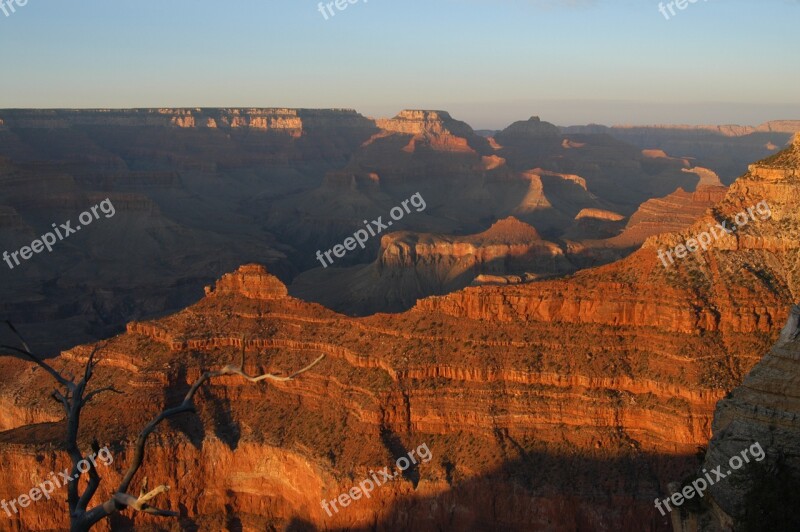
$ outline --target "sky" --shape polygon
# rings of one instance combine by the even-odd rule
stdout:
[[[357,0],[342,10],[307,0],[0,0],[4,3],[22,2],[0,15],[0,108],[252,107],[353,108],[370,117],[388,117],[405,108],[445,110],[476,128],[495,129],[534,115],[557,124],[755,124],[774,119],[800,119],[800,0],[698,0],[672,15],[666,5],[663,15],[656,0]]]

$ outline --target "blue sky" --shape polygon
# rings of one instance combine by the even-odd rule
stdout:
[[[667,19],[658,10],[659,1],[647,0],[360,0],[325,20],[314,0],[80,0],[30,0],[8,17],[0,15],[0,107],[198,107],[233,106],[352,107],[369,116],[389,116],[404,108],[443,108],[477,128],[495,128],[534,115],[561,125],[588,123],[758,123],[771,119],[800,119],[800,0],[700,0]]]

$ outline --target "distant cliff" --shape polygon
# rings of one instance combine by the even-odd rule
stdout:
[[[10,128],[47,128],[54,129],[84,126],[151,127],[246,129],[283,133],[294,136],[300,136],[305,128],[331,126],[334,119],[339,126],[349,121],[354,125],[361,125],[360,116],[355,110],[319,110],[276,108],[232,108],[208,109],[164,108],[159,109],[101,109],[79,110],[0,110],[0,124]]]

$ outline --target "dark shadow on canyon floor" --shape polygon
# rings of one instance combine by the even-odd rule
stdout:
[[[574,456],[556,457],[540,453],[523,452],[523,457],[505,462],[500,468],[479,477],[464,479],[454,478],[449,490],[434,496],[409,497],[395,502],[387,515],[370,526],[345,528],[333,527],[326,530],[349,531],[386,531],[403,530],[426,531],[530,531],[537,530],[582,531],[612,530],[619,531],[670,531],[669,519],[660,515],[652,503],[656,497],[665,497],[666,487],[661,483],[680,479],[698,467],[697,456],[676,456],[633,454],[622,458],[606,460],[592,457]],[[315,530],[308,522],[297,519],[292,530]],[[453,476],[453,465],[450,463],[448,478]],[[345,511],[353,509],[360,501],[355,501]]]

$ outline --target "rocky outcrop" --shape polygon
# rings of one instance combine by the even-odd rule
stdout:
[[[365,527],[376,521],[397,524],[412,507],[417,530],[434,530],[455,522],[474,527],[486,522],[486,493],[505,501],[497,516],[509,530],[528,530],[531,523],[562,523],[558,508],[575,507],[588,528],[667,528],[652,516],[652,501],[675,472],[689,469],[695,448],[707,440],[714,406],[754,362],[752,354],[777,333],[785,295],[779,276],[767,284],[750,285],[752,278],[730,284],[724,273],[730,260],[720,256],[708,277],[721,283],[713,295],[689,275],[671,281],[655,262],[640,255],[635,262],[609,266],[565,280],[504,287],[472,288],[448,296],[423,300],[412,312],[353,319],[287,296],[284,287],[262,267],[251,264],[223,277],[202,301],[175,315],[130,325],[127,332],[103,344],[103,361],[96,379],[129,392],[125,396],[107,395],[85,413],[83,435],[111,443],[118,466],[103,477],[113,481],[128,461],[130,437],[157,411],[173,402],[202,371],[236,361],[244,347],[248,372],[285,374],[324,353],[327,359],[296,381],[259,387],[230,378],[213,384],[197,402],[200,424],[180,419],[151,442],[147,478],[174,484],[165,502],[199,525],[225,516],[263,528],[301,520],[319,528]],[[4,421],[13,428],[0,436],[0,462],[41,477],[65,459],[52,445],[60,432],[41,428],[33,441],[22,417]],[[435,458],[377,491],[350,511],[327,516],[319,501],[332,498],[424,442]],[[474,240],[490,247],[494,241],[532,241],[538,234],[519,222],[507,219]],[[63,514],[45,501],[42,512],[14,515],[15,526],[33,530],[63,526]],[[36,371],[22,387],[14,376],[2,390],[3,397],[33,397],[52,387],[46,374]],[[91,348],[87,345],[65,352],[58,364],[77,369]],[[12,497],[26,489],[26,482],[6,481],[0,496]],[[58,414],[57,405],[46,403],[42,419]],[[626,513],[603,509],[624,500]],[[136,527],[151,522],[136,516]],[[775,215],[789,214],[776,204]],[[434,511],[446,503],[452,511]],[[41,455],[37,464],[25,457]],[[125,410],[125,417],[106,414]]]
[[[269,274],[263,266],[255,264],[249,264],[241,267],[234,273],[224,275],[217,283],[215,287],[206,290],[206,295],[236,293],[251,299],[271,300],[285,297],[289,294],[286,286],[274,276]]]
[[[773,153],[776,147],[784,147],[792,135],[800,131],[800,121],[782,121],[768,122],[759,126],[737,126],[733,125],[689,126],[664,125],[644,126],[618,126],[610,127],[595,125],[562,128],[562,132],[568,134],[607,134],[654,154],[660,151],[693,164],[713,169],[721,178],[724,184],[729,184],[737,177],[747,170],[747,166],[754,161],[768,156]]]
[[[697,470],[697,477],[702,479],[703,471],[712,471],[720,465],[724,479],[717,478],[700,504],[681,509],[672,515],[675,531],[685,532],[737,530],[745,526],[759,525],[765,529],[790,529],[788,519],[798,524],[795,507],[786,507],[799,499],[794,491],[800,483],[800,358],[800,305],[794,305],[777,343],[752,370],[742,383],[717,404],[713,425],[713,433],[701,471]],[[681,487],[676,483],[673,490],[678,491]]]
[[[565,238],[588,239],[592,231],[584,232],[579,235],[565,230],[582,212],[605,211],[603,201],[589,191],[586,180],[579,175],[546,170],[541,168],[536,168],[522,173],[521,177],[527,184],[527,189],[512,211],[514,215],[548,233],[561,232]]]
[[[794,306],[776,345],[748,374],[743,383],[717,405],[712,428],[715,436],[710,441],[705,463],[706,467],[727,464],[732,456],[740,453],[743,447],[759,442],[763,446],[768,458],[774,465],[779,458],[784,458],[779,466],[790,469],[800,479],[800,373],[800,349],[798,321],[800,317],[800,306]],[[726,481],[711,488],[711,495],[714,501],[725,514],[735,517],[741,513],[748,486]],[[747,476],[747,471],[743,469],[742,474]]]
[[[18,360],[3,360],[2,365],[7,377],[13,374],[17,376],[13,385],[5,379],[0,385],[0,436],[3,432],[25,426],[56,422],[61,419],[61,414],[51,408],[47,403],[47,396],[37,397],[32,399],[21,393],[19,387],[23,387],[36,379],[35,370],[29,367],[26,361]]]
[[[474,288],[446,296],[426,299],[417,304],[420,310],[485,320],[550,322],[641,325],[666,328],[687,333],[702,330],[747,333],[772,329],[785,312],[781,307],[795,294],[800,293],[800,281],[795,274],[800,258],[794,251],[798,244],[792,236],[800,225],[796,182],[777,184],[762,182],[750,174],[742,177],[713,209],[707,211],[690,227],[677,232],[649,238],[642,249],[623,261],[597,270],[581,272],[568,281],[552,281],[508,289]],[[667,249],[696,236],[722,220],[733,220],[736,214],[763,201],[769,202],[770,214],[759,212],[758,218],[732,235],[727,235],[714,242],[708,252],[695,254],[684,261],[663,266],[657,255],[658,249]],[[744,283],[729,251],[744,253],[759,273]],[[731,303],[733,294],[729,286],[739,286],[744,289],[736,298],[746,293],[751,306]],[[763,161],[762,165],[783,164],[794,156],[791,148],[772,161]],[[719,301],[712,305],[716,310],[710,310],[708,305],[690,303],[697,298],[704,302],[723,294],[727,302]],[[618,294],[613,300],[586,294],[607,292]]]
[[[796,134],[800,133],[800,120],[777,120],[763,123],[757,127],[757,131],[765,131],[774,132],[791,133]]]
[[[561,129],[576,133],[596,133],[610,129],[627,130],[664,130],[710,132],[716,133],[730,137],[739,137],[749,135],[758,132],[773,132],[794,134],[800,132],[800,120],[777,120],[763,123],[757,126],[727,125],[688,125],[666,124],[642,125],[615,125],[612,129],[602,125],[574,126]]]
[[[550,262],[556,257],[563,257],[563,253],[557,245],[543,241],[534,228],[512,217],[496,222],[486,232],[466,237],[448,237],[444,235],[418,235],[406,233],[397,233],[383,237],[378,262],[379,269],[406,268],[420,268],[427,260],[462,262],[461,267],[469,270],[484,271],[496,262],[505,263],[510,260],[517,260],[521,263],[542,252]],[[451,271],[446,277],[457,277],[461,272],[454,275]],[[565,261],[561,267],[569,267]],[[498,265],[499,270],[505,269]]]
[[[377,520],[400,524],[403,512],[412,511],[418,530],[434,530],[454,522],[475,527],[489,519],[481,503],[489,492],[505,502],[497,517],[511,530],[527,530],[532,522],[558,521],[562,505],[574,503],[587,523],[627,530],[651,521],[644,503],[617,487],[636,477],[643,493],[655,493],[659,471],[680,467],[683,458],[663,463],[652,452],[687,453],[709,431],[707,413],[723,392],[659,378],[638,378],[603,366],[623,364],[628,355],[604,355],[608,341],[587,343],[580,356],[565,361],[562,347],[574,334],[559,327],[513,327],[414,311],[396,317],[346,318],[321,307],[283,296],[277,282],[263,268],[250,265],[224,277],[206,298],[180,313],[157,320],[132,324],[126,333],[104,343],[96,380],[126,391],[125,396],[105,395],[84,413],[82,435],[109,444],[116,462],[103,473],[103,497],[130,461],[130,437],[158,411],[176,400],[202,371],[237,360],[244,346],[248,371],[284,374],[324,353],[328,358],[295,382],[259,386],[228,378],[212,384],[197,401],[200,424],[187,417],[161,429],[151,442],[143,475],[173,487],[160,502],[211,530],[222,516],[262,528],[302,520],[319,528],[364,527]],[[5,421],[15,428],[0,435],[0,463],[24,473],[2,483],[0,497],[13,498],[52,470],[61,469],[66,456],[58,450],[59,426],[51,424],[31,428],[22,417]],[[434,458],[378,490],[351,510],[328,516],[320,506],[365,478],[424,442]],[[54,500],[12,517],[14,527],[39,531],[64,525],[63,505]],[[3,397],[33,398],[53,386],[44,372],[33,372],[21,390],[14,378],[2,390]],[[65,352],[57,364],[77,370],[89,354],[90,345]],[[609,499],[627,501],[628,512],[602,512]],[[56,403],[44,402],[43,420],[59,416]],[[157,522],[131,515],[136,527]],[[112,522],[116,531],[132,524],[122,519]],[[599,489],[591,479],[603,478],[610,483]],[[436,511],[445,501],[455,513]],[[630,329],[640,343],[647,336]],[[21,416],[13,409],[6,416]]]
[[[560,133],[558,128],[552,124],[541,120],[538,116],[534,116],[526,121],[521,121],[515,122],[494,136],[495,140],[503,146],[507,146],[534,141],[542,139],[553,139],[559,137]]]
[[[631,216],[622,233],[602,243],[613,247],[631,247],[640,245],[646,241],[649,237],[663,233],[680,231],[690,226],[711,207],[723,199],[727,191],[727,187],[720,185],[699,185],[694,192],[687,192],[680,188],[671,194],[662,198],[651,199],[643,203],[635,213]]]
[[[795,169],[767,168],[755,165],[751,165],[748,170],[755,176],[767,180],[771,180],[775,181],[800,177],[800,171]]]
[[[768,181],[747,173],[690,228],[651,238],[644,247],[623,261],[564,278],[503,286],[471,287],[449,295],[423,299],[407,312],[352,318],[286,295],[287,289],[263,267],[250,264],[222,277],[201,300],[162,318],[130,320],[126,331],[103,342],[94,383],[127,392],[98,396],[82,417],[81,446],[87,449],[93,438],[110,445],[117,461],[104,476],[104,490],[128,465],[134,436],[158,412],[179,402],[199,374],[243,359],[247,372],[287,375],[325,353],[325,360],[295,381],[253,384],[232,377],[215,380],[196,399],[197,416],[176,418],[153,435],[143,477],[173,487],[162,502],[185,517],[180,525],[201,530],[290,528],[492,529],[668,530],[651,503],[670,481],[694,472],[696,449],[709,441],[715,404],[738,385],[781,332],[789,305],[800,293],[798,242],[800,196],[796,180]],[[473,197],[479,206],[505,183],[520,184],[502,166],[488,171],[480,154],[427,151],[401,152],[409,134],[393,134],[369,144],[345,172],[331,174],[324,190],[347,190],[353,195],[326,199],[323,193],[304,198],[317,209],[304,211],[286,200],[293,183],[279,199],[295,217],[341,202],[334,214],[345,227],[375,205],[391,207],[393,198],[380,196],[402,182],[402,172],[418,169],[416,188],[426,175],[456,177],[424,194],[430,212],[452,220],[465,204],[440,200]],[[0,394],[5,430],[0,436],[0,465],[13,473],[0,482],[0,498],[14,498],[64,463],[59,405],[48,399],[54,385],[48,375],[27,362],[2,356]],[[606,174],[590,169],[623,149],[612,139],[579,137],[582,148],[562,149],[563,165],[551,172],[585,178],[587,185],[542,172],[540,181],[586,194],[618,170],[633,182],[641,157],[639,149]],[[264,241],[221,235],[211,242],[159,218],[146,232],[161,246],[193,237],[213,251],[167,261],[165,270],[190,271],[199,278],[227,253],[242,255]],[[451,238],[441,249],[442,264],[492,251],[510,253],[518,246],[545,245],[540,232],[515,220],[503,220],[484,234]],[[657,253],[763,200],[768,201],[772,213],[671,266],[662,265]],[[330,517],[320,506],[425,442],[434,457]],[[16,530],[56,530],[65,524],[63,494],[7,521]],[[421,261],[416,249],[435,252],[434,231],[407,233],[407,241],[387,241],[391,270],[409,270]],[[103,239],[96,256],[107,260],[116,245],[138,250],[152,241],[137,241],[110,222],[96,227]],[[202,202],[181,205],[193,195],[156,194],[175,216],[223,216]],[[52,364],[77,376],[92,347],[86,344],[62,353]],[[126,515],[110,525],[115,531],[165,525],[146,517]],[[389,152],[407,162],[392,174],[373,162]],[[256,195],[264,180],[234,173],[237,185]],[[356,293],[375,282],[368,274],[352,283],[330,285]],[[217,177],[189,174],[197,196]],[[74,268],[58,278],[66,286],[76,286]],[[784,381],[762,396],[767,402],[792,381]],[[791,152],[760,166],[791,164]],[[309,217],[308,226],[322,232],[325,218]],[[775,367],[787,373],[786,353],[779,352]],[[430,173],[430,163],[442,164],[450,173]],[[126,268],[139,279],[141,261]],[[497,204],[491,205],[472,217],[491,215]],[[381,178],[361,183],[359,177],[374,173]],[[586,206],[571,205],[571,219]],[[142,261],[160,256],[150,250]]]
[[[481,152],[487,152],[488,145],[484,139],[475,134],[471,127],[463,122],[455,120],[446,111],[408,110],[404,110],[392,119],[378,119],[375,124],[381,129],[386,132],[413,136],[404,150],[413,153],[418,143],[438,151],[466,152],[473,153],[477,147]]]
[[[515,215],[531,213],[538,210],[552,208],[551,204],[544,194],[544,187],[542,182],[541,175],[533,171],[522,173],[523,178],[528,181],[527,189],[523,197],[513,211]]]
[[[610,211],[599,209],[583,209],[576,216],[575,220],[590,219],[617,222],[625,219],[625,217],[617,213]]]
[[[719,177],[714,171],[707,168],[697,167],[691,167],[683,169],[684,172],[693,173],[699,176],[700,180],[697,187],[722,187],[724,186]]]
[[[301,136],[307,128],[329,127],[334,124],[341,125],[349,120],[355,125],[360,125],[359,116],[354,110],[314,110],[281,108],[163,109],[109,109],[87,110],[2,110],[0,114],[7,128],[36,128],[59,129],[77,127],[153,127],[191,129],[248,129],[285,134],[295,137]]]
[[[800,133],[794,136],[790,149],[778,153],[762,162],[749,166],[749,171],[752,176],[769,181],[773,181],[792,180],[800,177],[800,137]]]
[[[377,260],[369,265],[336,270],[318,268],[297,277],[291,287],[293,295],[318,302],[338,311],[361,315],[373,313],[379,309],[398,311],[408,309],[420,299],[430,295],[446,293],[469,286],[478,276],[512,276],[516,274],[526,278],[540,278],[566,274],[575,270],[558,244],[543,240],[533,227],[512,217],[498,221],[482,233],[461,237],[438,234],[422,234],[403,231],[389,234],[382,238]],[[341,291],[340,286],[349,286],[351,290]]]
[[[527,173],[531,173],[536,175],[557,178],[563,181],[573,183],[583,190],[588,192],[587,184],[585,179],[579,175],[563,173],[545,170],[540,168],[536,168]]]

